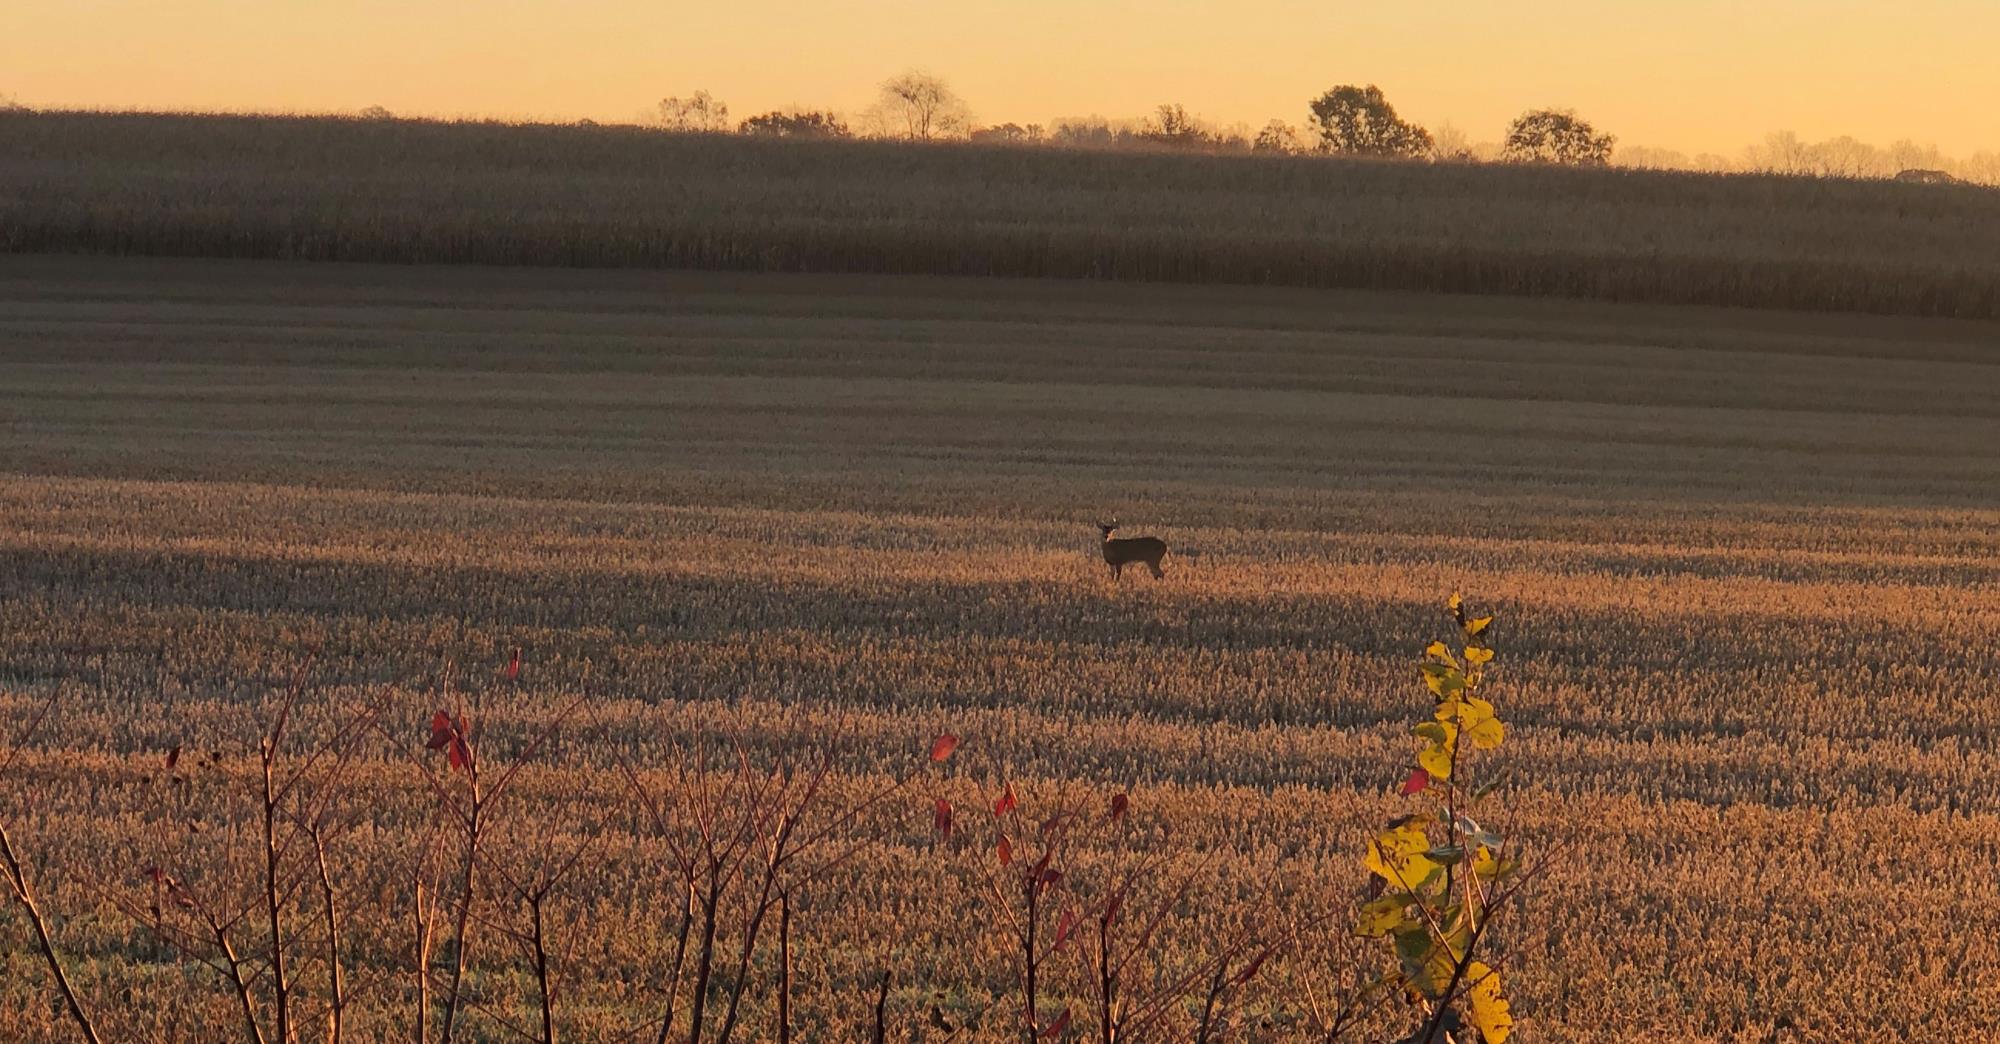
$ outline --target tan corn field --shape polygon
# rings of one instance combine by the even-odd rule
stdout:
[[[89,113],[0,113],[0,250],[372,261],[978,275],[1395,289],[1989,318],[2000,318],[2000,191],[1978,186],[1932,186],[1771,176],[1336,161],[1314,157],[1145,155],[865,142],[770,142],[727,136],[676,136],[626,127]]]

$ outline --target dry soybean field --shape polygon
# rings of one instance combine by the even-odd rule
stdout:
[[[835,826],[869,837],[798,904],[794,993],[801,1039],[862,1040],[885,968],[888,1040],[1019,1039],[989,1008],[1008,974],[970,872],[994,795],[1010,784],[1024,807],[1130,796],[1125,847],[1184,862],[1194,889],[1159,937],[1166,955],[1244,930],[1288,935],[1223,1027],[1229,1040],[1306,1039],[1315,1007],[1386,960],[1341,919],[1365,892],[1360,854],[1396,799],[1427,696],[1414,670],[1453,590],[1496,617],[1494,691],[1508,709],[1503,826],[1559,857],[1494,933],[1522,1040],[1978,1039],[2000,1010],[2000,711],[2000,325],[1955,321],[1339,291],[863,275],[712,274],[15,256],[0,262],[0,706],[10,733],[53,694],[54,711],[0,779],[0,804],[81,995],[119,1039],[210,1040],[237,1015],[222,974],[165,946],[141,925],[162,865],[215,889],[257,852],[243,793],[273,701],[305,661],[301,723],[377,698],[386,709],[355,755],[334,884],[356,909],[404,910],[430,848],[432,795],[408,756],[445,699],[472,699],[487,750],[516,752],[574,700],[581,708],[532,751],[493,849],[500,862],[588,841],[587,856],[549,907],[563,1039],[610,1039],[659,1015],[682,897],[624,789],[625,773],[670,777],[689,751],[827,749],[840,794],[919,773],[865,816]],[[358,913],[349,920],[353,1039],[407,1038],[409,927]],[[0,1036],[26,1041],[68,1032],[17,907],[0,907]],[[529,1018],[524,951],[494,926],[471,963],[471,1037],[503,1040]],[[1131,568],[1115,583],[1098,556],[1098,520],[1168,542],[1164,581]],[[773,1039],[768,1002],[751,1001],[738,1039]],[[922,764],[940,732],[961,739],[950,762]],[[479,918],[518,924],[518,907],[496,896]],[[940,837],[937,799],[953,801],[962,829]]]

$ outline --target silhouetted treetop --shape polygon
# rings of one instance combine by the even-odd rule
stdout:
[[[687,98],[667,97],[658,104],[658,118],[662,127],[670,132],[685,133],[707,133],[726,132],[729,128],[728,106],[703,90],[697,90]]]
[[[1605,166],[1609,161],[1616,138],[1608,134],[1599,134],[1591,124],[1577,116],[1573,111],[1545,109],[1527,112],[1511,123],[1503,148],[1503,157],[1511,161],[1584,166]]]
[[[1400,119],[1377,86],[1342,85],[1331,89],[1310,104],[1312,129],[1318,133],[1320,151],[1375,156],[1422,156],[1428,152],[1432,143],[1431,135],[1421,127]]]
[[[771,111],[745,120],[739,127],[740,133],[750,136],[788,138],[844,138],[852,136],[848,126],[832,113],[820,111],[783,112]]]
[[[970,128],[969,112],[963,100],[939,77],[912,70],[882,83],[876,105],[870,114],[884,133],[899,134],[918,141],[963,137]]]

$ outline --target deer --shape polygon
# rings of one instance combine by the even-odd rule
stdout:
[[[1142,562],[1148,567],[1156,580],[1165,578],[1160,564],[1168,548],[1162,540],[1152,537],[1114,539],[1112,534],[1120,527],[1116,519],[1107,523],[1098,523],[1103,537],[1102,552],[1115,580],[1122,578],[1122,569],[1126,564]]]

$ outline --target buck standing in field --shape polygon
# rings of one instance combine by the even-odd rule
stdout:
[[[1103,556],[1116,580],[1121,578],[1123,565],[1140,561],[1147,565],[1156,580],[1165,577],[1160,564],[1167,550],[1165,543],[1161,540],[1153,537],[1141,537],[1115,540],[1112,535],[1120,524],[1115,520],[1109,523],[1099,523],[1103,536]]]

